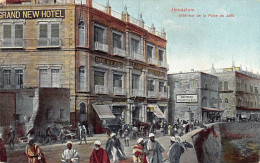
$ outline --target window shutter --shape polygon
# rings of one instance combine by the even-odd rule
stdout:
[[[3,26],[4,30],[3,28],[4,32],[3,33],[3,38],[6,39],[11,39],[11,25],[5,25]]]
[[[15,39],[18,39],[16,38],[21,39],[23,38],[23,25],[22,24],[19,24],[15,25]]]
[[[47,38],[47,24],[40,24],[40,38]]]

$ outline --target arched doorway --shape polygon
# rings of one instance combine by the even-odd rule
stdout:
[[[81,123],[85,121],[87,121],[87,115],[86,117],[87,114],[86,107],[85,103],[81,102],[83,103],[80,103],[79,107],[80,105],[80,121]]]

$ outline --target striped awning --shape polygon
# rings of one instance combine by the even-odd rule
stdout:
[[[148,105],[147,107],[153,108],[150,110],[153,110],[154,115],[158,117],[159,118],[165,118],[164,115],[164,114],[161,110],[158,105]]]
[[[112,112],[108,105],[100,105],[92,104],[92,105],[94,109],[98,115],[100,119],[111,119],[116,118]]]

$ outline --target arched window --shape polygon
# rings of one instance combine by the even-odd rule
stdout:
[[[219,90],[223,90],[222,83],[220,80],[219,85]]]
[[[79,27],[79,32],[78,36],[79,40],[79,46],[80,46],[84,47],[85,45],[85,23],[82,21],[80,21],[78,25]]]
[[[224,83],[224,90],[228,90],[228,82],[226,80]]]
[[[84,66],[80,66],[79,69],[79,90],[85,90],[86,88],[86,80],[85,67]]]
[[[80,121],[81,123],[87,120],[87,116],[85,115],[87,115],[86,104],[83,102],[81,102],[79,106],[80,108],[80,112],[79,110],[80,116]]]
[[[225,99],[225,103],[228,103],[228,99],[226,97]]]

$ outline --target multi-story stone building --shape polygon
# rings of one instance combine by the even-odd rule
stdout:
[[[224,109],[223,118],[226,119],[233,119],[237,118],[239,119],[244,118],[254,120],[260,118],[260,96],[259,91],[260,83],[260,79],[259,75],[244,71],[239,67],[232,66],[234,67],[221,69],[222,70],[213,72],[211,73],[219,77],[219,83],[220,105],[220,109]]]
[[[76,64],[76,105],[80,106],[79,110],[87,110],[87,117],[78,114],[77,117],[82,121],[87,120],[94,124],[97,132],[101,129],[100,120],[106,120],[106,123],[118,124],[122,120],[128,124],[132,124],[136,121],[147,121],[152,122],[157,118],[167,118],[167,71],[168,67],[166,53],[166,36],[164,32],[160,32],[151,27],[145,25],[142,19],[135,19],[128,14],[126,6],[122,14],[111,10],[109,4],[102,6],[94,2],[89,1],[88,5],[76,6]]]
[[[169,104],[169,118],[173,124],[177,119],[182,120],[193,122],[196,120],[206,122],[217,120],[220,120],[220,117],[222,110],[219,109],[219,105],[218,82],[218,77],[208,74],[201,72],[190,72],[186,73],[168,74],[168,84],[170,89]]]
[[[45,115],[61,114],[49,122],[54,122],[62,120],[67,121],[67,116],[72,124],[87,121],[93,123],[97,132],[101,131],[101,120],[115,119],[122,120],[130,124],[137,120],[151,122],[156,118],[167,118],[167,93],[167,72],[168,68],[166,56],[166,34],[144,24],[142,19],[135,19],[129,15],[126,8],[124,12],[120,13],[113,11],[109,5],[103,6],[89,0],[80,2],[74,1],[60,1],[40,0],[36,1],[20,2],[23,4],[4,4],[0,9],[0,27],[3,32],[0,33],[1,43],[0,49],[1,73],[0,79],[1,92],[12,92],[16,93],[15,102],[23,101],[23,97],[27,98],[30,104],[12,106],[15,113],[21,115],[20,120],[26,117],[25,123],[36,119],[30,113],[40,114],[41,105],[39,95],[42,88],[68,89],[69,95],[63,97],[69,96],[69,106],[64,109],[63,100],[56,100],[56,103],[48,107]],[[33,95],[16,96],[29,89],[33,89]],[[36,101],[37,105],[32,102]]]

